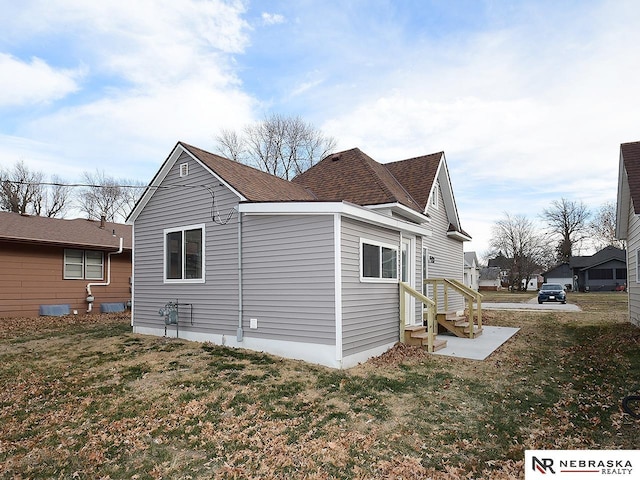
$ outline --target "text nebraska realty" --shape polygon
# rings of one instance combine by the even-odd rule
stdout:
[[[565,472],[571,471],[576,472],[581,471],[586,473],[585,470],[593,472],[597,471],[602,474],[612,474],[631,475],[633,466],[630,460],[559,460],[559,465],[560,471]]]

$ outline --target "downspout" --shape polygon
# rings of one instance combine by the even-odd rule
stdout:
[[[238,318],[237,339],[238,343],[243,341],[243,286],[242,247],[242,213],[238,210]]]
[[[88,283],[86,287],[87,294],[86,301],[88,302],[88,306],[87,313],[90,313],[92,310],[92,306],[94,301],[94,297],[91,291],[92,286],[110,286],[111,266],[111,256],[114,255],[121,254],[123,251],[123,240],[122,236],[119,240],[119,247],[118,251],[108,253],[107,258],[107,281],[100,283]]]

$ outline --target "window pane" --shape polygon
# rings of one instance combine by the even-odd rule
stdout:
[[[616,279],[622,280],[626,280],[626,276],[627,270],[623,268],[624,269],[616,269]]]
[[[362,253],[363,257],[362,262],[362,276],[368,278],[380,278],[380,247],[368,244],[363,244]]]
[[[166,261],[166,273],[167,279],[182,279],[182,232],[173,232],[167,234],[166,241],[166,250],[167,254]]]
[[[99,280],[103,278],[103,253],[95,251],[85,251],[85,278],[90,279],[97,279]]]
[[[66,249],[64,252],[64,278],[69,279],[83,279],[83,250]]]
[[[65,278],[70,279],[81,279],[83,278],[82,271],[82,265],[71,265],[69,264],[65,266]]]
[[[382,278],[397,278],[397,254],[396,250],[388,248],[382,247]]]
[[[185,268],[185,278],[190,279],[198,279],[202,278],[202,229],[191,230],[185,231]]]
[[[613,279],[613,270],[611,269],[593,269],[589,270],[589,279],[596,280],[609,280]]]

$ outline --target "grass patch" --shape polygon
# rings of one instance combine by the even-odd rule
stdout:
[[[0,339],[0,425],[0,478],[293,478],[358,478],[523,478],[524,449],[635,449],[640,442],[640,422],[621,412],[620,404],[625,395],[640,393],[640,329],[625,323],[626,305],[619,294],[571,294],[570,302],[579,303],[584,312],[486,312],[486,323],[521,328],[511,340],[483,362],[437,356],[389,356],[389,361],[368,362],[347,371],[338,371],[250,351],[177,340],[132,335],[127,318],[80,325],[57,324],[44,330],[31,329],[23,335]]]

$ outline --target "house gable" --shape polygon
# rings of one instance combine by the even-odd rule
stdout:
[[[616,217],[616,237],[619,239],[627,239],[629,224],[629,212],[631,209],[636,216],[639,213],[637,209],[640,205],[640,142],[622,143],[620,148],[619,171]]]
[[[165,178],[179,160],[183,162],[186,155],[210,173],[214,179],[238,197],[238,201],[307,201],[316,199],[313,195],[300,186],[254,168],[205,151],[182,142],[178,142],[155,176],[128,218],[129,222],[133,223],[158,188],[160,188]],[[185,186],[198,187],[189,181],[189,176],[181,177]]]
[[[385,165],[390,171],[414,198],[418,199],[419,205],[425,215],[433,216],[434,209],[444,208],[449,222],[448,236],[459,241],[467,241],[472,239],[461,227],[458,213],[444,152],[432,154],[391,163]],[[436,208],[432,203],[433,198],[435,200]],[[441,198],[443,206],[440,205]]]

